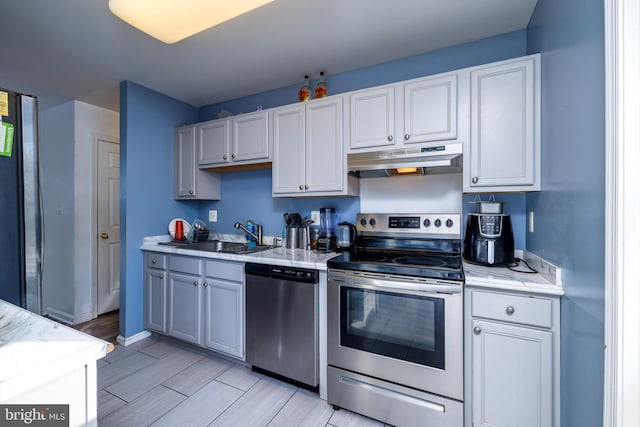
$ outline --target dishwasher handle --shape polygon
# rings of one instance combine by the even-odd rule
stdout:
[[[245,266],[245,274],[249,275],[265,277],[291,281],[298,282],[315,284],[319,282],[319,272],[315,270],[294,267],[284,266],[280,266],[264,264],[246,263]]]

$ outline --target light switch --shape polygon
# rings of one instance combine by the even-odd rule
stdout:
[[[217,222],[217,210],[209,210],[209,222]]]

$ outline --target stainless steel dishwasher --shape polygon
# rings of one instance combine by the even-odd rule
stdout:
[[[312,388],[318,387],[318,289],[319,273],[315,270],[260,264],[247,263],[245,267],[246,279],[246,360],[257,370],[261,370],[284,377]]]

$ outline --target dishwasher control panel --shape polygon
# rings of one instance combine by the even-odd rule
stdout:
[[[319,282],[319,272],[316,270],[292,267],[261,264],[253,264],[247,263],[245,266],[245,273],[249,275],[254,275],[273,278],[276,279],[315,284]]]

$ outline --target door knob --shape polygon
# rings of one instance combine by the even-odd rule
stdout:
[[[100,237],[103,239],[108,239],[109,237],[108,233],[103,233],[105,232],[101,233]]]
[[[481,333],[481,328],[479,326],[475,326],[473,330],[474,334],[478,335],[479,334]]]

